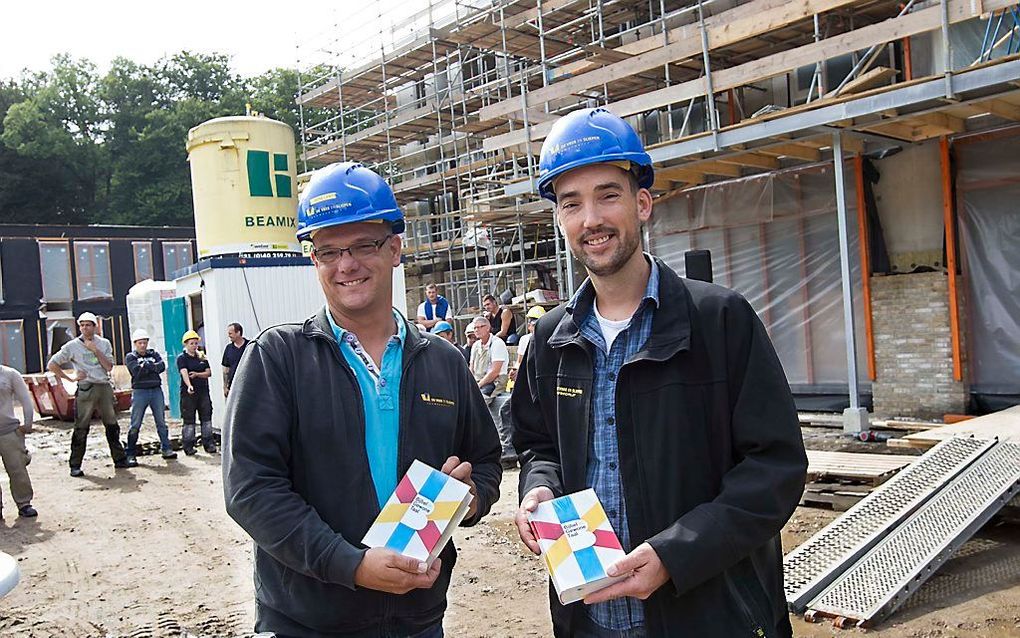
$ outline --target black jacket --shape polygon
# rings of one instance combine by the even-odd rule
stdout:
[[[138,354],[134,349],[125,356],[125,364],[131,375],[133,389],[148,389],[161,387],[161,379],[160,374],[165,371],[166,365],[161,356],[156,350],[148,349],[144,356]]]
[[[784,600],[780,531],[797,505],[805,480],[806,459],[794,404],[781,364],[757,315],[741,295],[712,284],[682,279],[660,261],[660,305],[654,314],[652,334],[641,351],[622,367],[617,382],[616,409],[622,480],[632,546],[648,541],[666,567],[672,580],[646,600],[646,628],[650,637],[770,638],[792,634]],[[574,317],[591,310],[594,290],[589,286],[573,311],[563,305],[541,318],[513,392],[514,442],[522,463],[520,496],[543,484],[559,496],[585,489],[594,361],[590,344],[580,336]],[[552,611],[556,636],[569,636],[583,605],[562,606],[552,597]]]
[[[456,558],[452,542],[441,554],[441,573],[431,590],[417,589],[400,596],[355,587],[354,574],[366,549],[359,542],[380,511],[365,451],[365,419],[357,381],[339,349],[324,310],[301,324],[288,324],[267,329],[246,347],[231,387],[224,430],[223,469],[226,511],[255,540],[255,592],[258,606],[293,621],[284,633],[312,637],[369,630],[386,624],[418,631],[441,620],[446,607],[446,592]],[[451,454],[471,462],[478,493],[478,515],[464,524],[474,524],[498,498],[501,475],[499,438],[480,392],[456,348],[439,337],[421,334],[407,323],[400,393],[398,476],[402,476],[415,458],[438,469]]]

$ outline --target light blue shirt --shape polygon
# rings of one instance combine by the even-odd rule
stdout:
[[[399,403],[403,344],[407,334],[403,318],[394,310],[393,316],[398,330],[388,342],[383,355],[381,369],[363,348],[355,334],[337,325],[327,307],[327,316],[344,358],[353,371],[359,385],[365,418],[365,447],[378,502],[382,509],[398,483],[397,455],[400,415]]]

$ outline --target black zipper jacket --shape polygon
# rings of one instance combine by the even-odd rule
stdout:
[[[446,607],[446,593],[456,557],[452,542],[441,554],[441,574],[431,589],[417,589],[401,596],[355,587],[354,574],[366,549],[359,542],[380,511],[365,449],[365,420],[359,386],[342,354],[323,310],[302,324],[288,324],[264,330],[244,351],[232,384],[224,429],[223,468],[226,511],[255,541],[255,592],[259,615],[285,627],[259,627],[289,635],[315,637],[341,634],[370,635],[379,628],[396,627],[411,633],[441,621]],[[479,504],[477,516],[463,524],[474,524],[498,498],[501,475],[499,438],[483,399],[458,350],[437,336],[423,335],[407,323],[400,393],[398,476],[402,476],[415,458],[438,469],[451,454],[472,463]]]
[[[132,379],[132,389],[148,389],[161,387],[161,379],[160,374],[165,371],[166,365],[161,356],[157,351],[150,349],[140,356],[134,349],[125,356],[125,364],[128,369]]]
[[[652,333],[642,350],[624,364],[617,380],[616,413],[622,479],[632,546],[648,541],[668,570],[671,580],[645,601],[646,627],[649,637],[769,638],[792,635],[784,598],[780,531],[799,502],[805,478],[806,460],[796,411],[782,366],[756,313],[739,294],[715,285],[683,279],[660,261],[659,307],[655,311]],[[594,292],[588,285],[574,310],[561,306],[540,319],[511,398],[515,445],[522,461],[520,496],[539,486],[548,486],[557,496],[585,489],[594,357],[575,320],[591,310]],[[564,607],[551,595],[555,635],[571,636],[583,604]]]

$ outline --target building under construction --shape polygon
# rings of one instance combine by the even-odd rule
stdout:
[[[1020,209],[1020,125],[1020,13],[1010,0],[802,0],[685,0],[421,0],[367,5],[364,13],[323,18],[322,37],[306,39],[301,48],[302,161],[305,172],[332,161],[359,160],[386,176],[409,217],[406,243],[409,307],[421,300],[423,282],[436,280],[459,316],[477,308],[481,294],[547,289],[565,299],[583,279],[554,224],[551,206],[536,194],[538,151],[555,118],[576,108],[602,106],[627,119],[643,139],[656,165],[655,210],[645,238],[649,249],[683,274],[686,252],[709,249],[715,282],[738,290],[754,305],[769,331],[801,407],[867,408],[886,416],[935,416],[1020,403]]]

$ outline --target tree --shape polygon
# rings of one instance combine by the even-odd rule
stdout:
[[[232,72],[228,55],[181,52],[145,66],[124,58],[116,58],[102,76],[91,62],[66,55],[55,56],[49,72],[24,75],[19,81],[0,81],[0,212],[0,221],[35,223],[111,223],[157,225],[192,225],[193,219],[190,171],[185,148],[188,130],[211,118],[245,114],[249,108],[286,123],[298,133],[301,120],[295,98],[300,78],[295,70],[278,68],[247,80]],[[330,116],[325,111],[306,110],[307,117],[324,119]]]
[[[75,60],[65,54],[54,57],[52,73],[28,76],[22,84],[24,99],[8,107],[3,123],[2,142],[24,159],[51,164],[49,168],[63,174],[64,191],[60,207],[52,211],[53,221],[69,223],[86,220],[101,213],[104,205],[97,197],[97,186],[107,178],[106,150],[102,144],[106,112],[98,95],[98,78],[94,64],[86,60]]]

